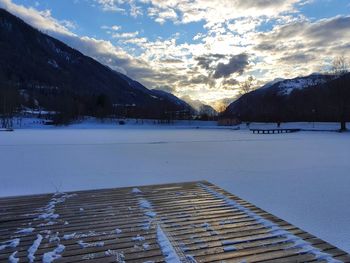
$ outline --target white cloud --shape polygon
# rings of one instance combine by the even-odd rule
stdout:
[[[67,20],[63,21],[59,21],[51,16],[51,10],[39,11],[31,7],[27,8],[21,5],[16,5],[10,0],[0,0],[0,7],[5,9],[14,14],[20,17],[34,27],[38,28],[43,31],[55,32],[60,34],[73,35],[67,26]],[[73,22],[69,22],[73,24]]]
[[[307,0],[157,0],[132,0],[98,1],[106,6],[119,6],[135,5],[140,12],[133,16],[147,15],[160,24],[170,21],[178,24],[201,20],[205,22],[204,32],[196,34],[190,43],[179,41],[179,33],[165,39],[157,38],[153,40],[138,33],[144,31],[122,32],[120,25],[104,26],[100,28],[107,31],[113,39],[110,41],[98,39],[87,36],[78,36],[72,32],[72,26],[66,21],[60,21],[52,17],[50,11],[41,11],[15,4],[8,0],[0,0],[0,5],[32,25],[116,70],[126,74],[150,88],[166,88],[181,96],[185,95],[208,102],[219,107],[223,102],[232,101],[238,91],[239,83],[251,75],[255,76],[257,85],[279,77],[293,77],[321,70],[332,57],[342,54],[349,54],[350,46],[350,17],[340,16],[311,22],[296,11],[298,5],[305,4]],[[259,28],[268,22],[273,28],[259,33]],[[115,45],[111,42],[123,43],[127,50]],[[249,54],[249,60],[242,57],[236,57],[240,54]],[[145,3],[149,6],[144,11],[139,8]]]
[[[129,32],[121,33],[116,33],[112,34],[112,37],[115,38],[133,38],[135,37],[140,33],[137,31],[133,32]]]
[[[125,11],[126,10],[118,6],[124,2],[121,0],[95,0],[102,8],[105,11],[116,12],[120,12],[124,13]]]
[[[165,12],[178,12],[180,15],[177,22],[186,23],[194,22],[202,20],[211,25],[243,17],[275,17],[283,13],[290,12],[295,12],[295,5],[300,4],[305,2],[305,0],[183,0],[179,1],[173,0],[139,0],[140,2],[147,3],[152,5],[153,11],[150,15],[156,20],[164,22],[167,19],[172,20],[176,19],[172,16],[167,17],[161,14]]]

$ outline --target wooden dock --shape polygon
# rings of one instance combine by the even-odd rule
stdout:
[[[275,129],[251,129],[249,130],[253,132],[253,134],[257,133],[258,134],[272,134],[279,133],[293,133],[301,131],[301,129],[285,129],[277,128]]]
[[[99,262],[251,262],[350,262],[350,256],[345,252],[302,230],[207,182],[203,181],[178,184],[157,185],[134,188],[124,188],[82,191],[71,193],[63,193],[4,198],[0,198],[0,262],[35,262],[80,262],[84,261]]]

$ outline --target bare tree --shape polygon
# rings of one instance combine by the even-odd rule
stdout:
[[[338,104],[338,108],[340,125],[340,131],[345,131],[347,130],[346,125],[347,117],[347,113],[349,105],[348,106],[347,89],[347,84],[345,79],[340,77],[344,75],[349,72],[349,66],[347,60],[344,56],[341,56],[337,57],[333,60],[331,73],[340,79],[336,79],[336,99]]]
[[[348,68],[349,66],[347,61],[345,57],[343,56],[338,56],[333,60],[332,67],[332,73],[337,76],[341,76],[347,73],[348,73]]]
[[[242,96],[254,90],[253,84],[254,78],[251,76],[249,76],[247,80],[241,83],[240,82],[240,86],[239,95]]]

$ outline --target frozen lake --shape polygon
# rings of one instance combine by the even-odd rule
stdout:
[[[222,129],[166,128],[157,129],[148,127],[121,127],[117,129],[32,129],[17,130],[11,133],[0,132],[0,196],[19,195],[70,190],[100,188],[189,181],[206,179],[307,231],[320,237],[341,248],[350,252],[350,134],[343,134],[328,132],[303,132],[291,134],[254,135],[245,130],[235,131]]]

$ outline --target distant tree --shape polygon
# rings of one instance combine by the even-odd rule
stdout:
[[[103,120],[113,112],[113,108],[112,104],[107,95],[103,94],[101,94],[97,96],[95,106],[95,116],[100,119]]]
[[[348,83],[345,78],[342,78],[342,76],[349,72],[349,66],[347,61],[345,57],[343,56],[339,56],[334,59],[332,65],[331,73],[337,77],[335,88],[336,90],[335,94],[338,105],[338,110],[340,125],[340,131],[346,131],[347,112],[349,111],[349,100],[348,96],[349,90]]]
[[[349,69],[348,68],[349,66],[347,61],[345,57],[344,56],[340,56],[335,58],[334,59],[332,63],[332,68],[331,70],[333,74],[337,76],[341,76],[347,73],[348,73]]]
[[[250,75],[246,81],[240,83],[239,95],[242,96],[245,94],[246,94],[254,90],[253,84],[254,78],[251,76]]]
[[[0,109],[1,127],[4,128],[11,128],[13,124],[13,118],[18,109],[20,105],[19,101],[19,94],[17,89],[7,84],[1,84],[0,87]]]

